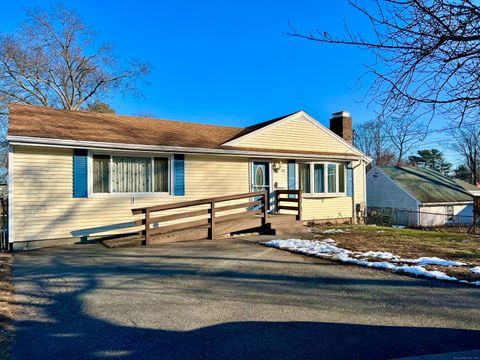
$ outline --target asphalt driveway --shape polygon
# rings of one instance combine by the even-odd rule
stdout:
[[[239,359],[356,358],[380,359],[469,350],[480,348],[480,289],[428,280],[412,278],[381,271],[339,264],[288,253],[259,245],[252,241],[241,239],[177,243],[149,248],[107,249],[100,245],[78,245],[15,254],[14,273],[16,300],[19,305],[14,359],[105,359],[115,357],[125,359]]]

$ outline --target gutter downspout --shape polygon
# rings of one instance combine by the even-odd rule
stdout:
[[[354,224],[358,223],[357,222],[357,217],[355,205],[355,169],[363,164],[363,163],[362,159],[356,166],[352,166],[353,162],[349,162],[352,167],[352,219]]]

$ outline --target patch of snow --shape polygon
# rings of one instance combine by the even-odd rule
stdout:
[[[428,270],[427,270],[421,266],[416,266],[402,265],[404,266],[399,266],[398,265],[397,270],[412,274],[435,278],[440,280],[457,281],[458,281],[458,279],[454,277],[449,276],[443,272],[442,271]]]
[[[430,265],[449,266],[461,266],[465,265],[464,263],[442,259],[437,257],[419,257],[421,258],[413,259],[401,259],[402,262],[413,263],[420,265]]]
[[[475,266],[477,267],[470,268],[469,271],[470,272],[476,274],[480,274],[480,266]]]
[[[392,228],[403,229],[405,229],[406,226],[400,225],[392,225]]]
[[[344,233],[344,230],[340,229],[328,229],[321,231],[321,233],[328,234],[333,234]]]
[[[389,252],[373,251],[367,251],[369,252],[357,253],[359,254],[366,257],[371,257],[383,259],[389,259],[398,260],[401,258]]]
[[[282,240],[278,239],[261,243],[266,246],[289,250],[302,254],[335,260],[346,263],[375,268],[393,270],[426,277],[449,281],[455,281],[480,286],[480,281],[470,282],[452,277],[441,271],[431,270],[427,270],[422,266],[426,265],[457,266],[465,265],[463,263],[445,260],[435,257],[423,257],[416,259],[403,259],[391,253],[370,251],[366,252],[353,252],[349,250],[337,247],[335,241],[331,239],[326,239],[321,241],[317,241],[297,239]],[[414,263],[416,265],[399,265],[388,261],[374,262],[364,258],[360,259],[357,257],[375,257],[386,260]],[[480,267],[470,269],[475,269]]]

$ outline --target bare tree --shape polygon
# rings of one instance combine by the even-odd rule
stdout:
[[[454,140],[451,146],[453,150],[454,150],[463,158],[464,162],[471,174],[471,180],[472,184],[477,184],[479,179],[480,171],[480,125],[475,124],[473,125],[451,130],[452,137]]]
[[[480,5],[476,0],[374,0],[372,6],[365,6],[357,0],[349,0],[350,4],[368,19],[372,29],[371,36],[356,34],[349,27],[344,37],[333,36],[326,31],[299,31],[292,26],[287,34],[323,43],[350,45],[371,50],[375,57],[375,64],[366,67],[377,78],[370,89],[374,95],[374,101],[380,103],[383,115],[414,113],[447,116],[457,124],[461,124],[465,119],[478,117],[480,110]]]
[[[372,158],[374,163],[377,165],[389,165],[393,163],[395,156],[389,149],[389,140],[386,131],[385,123],[379,120],[375,120],[373,121],[366,122],[354,128],[354,145],[361,150],[367,155]]]
[[[140,95],[137,86],[144,81],[150,70],[147,64],[135,59],[121,61],[113,52],[112,44],[97,44],[97,33],[84,24],[76,12],[58,4],[47,9],[39,8],[28,10],[26,19],[16,32],[8,34],[0,34],[0,134],[6,135],[6,117],[9,103],[13,101],[50,107],[77,110],[95,105],[95,101],[101,100],[115,92],[126,94]],[[6,174],[6,143],[4,139],[0,144],[0,178]]]
[[[6,114],[8,103],[12,101],[73,110],[77,110],[98,99],[103,98],[114,91],[138,94],[137,87],[139,81],[143,81],[149,70],[149,66],[137,60],[121,61],[113,53],[111,44],[97,45],[97,34],[89,27],[84,24],[75,11],[67,9],[61,5],[55,5],[47,10],[39,8],[27,11],[27,18],[18,31],[10,34],[2,34],[0,38],[0,112]]]
[[[100,101],[96,100],[92,103],[87,104],[86,110],[91,112],[106,113],[114,114],[116,113],[115,109],[108,104]]]
[[[426,127],[422,123],[418,123],[417,119],[409,117],[404,117],[400,118],[391,118],[386,124],[386,133],[392,145],[397,149],[396,153],[397,165],[402,165],[404,156],[412,150],[412,148],[423,140],[425,136]]]

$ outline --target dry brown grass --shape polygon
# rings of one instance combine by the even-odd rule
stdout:
[[[468,272],[468,267],[480,266],[480,235],[473,235],[455,231],[451,231],[447,228],[438,229],[438,231],[430,231],[411,229],[399,229],[375,226],[359,226],[325,227],[312,225],[310,229],[312,238],[318,239],[331,238],[335,240],[340,247],[353,251],[387,251],[404,258],[417,258],[422,256],[437,257],[450,260],[463,262],[469,266],[463,267],[452,267],[432,266],[426,267],[431,270],[436,269],[463,280],[472,281],[480,281],[480,275]],[[329,229],[342,229],[344,233],[322,233]]]
[[[10,349],[13,339],[13,321],[14,317],[13,304],[13,294],[12,271],[12,262],[13,258],[11,254],[0,252],[0,360],[9,359]]]

